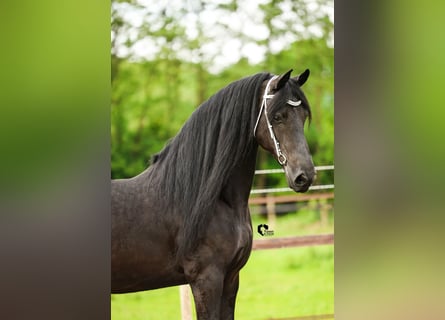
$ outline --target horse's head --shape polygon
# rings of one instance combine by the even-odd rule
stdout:
[[[315,169],[304,133],[304,126],[306,119],[311,118],[310,108],[306,98],[300,87],[305,83],[309,75],[309,70],[305,70],[302,74],[290,79],[291,70],[282,75],[273,77],[264,83],[260,104],[260,109],[254,131],[257,141],[263,148],[272,153],[280,164],[284,168],[289,186],[297,192],[303,192],[307,191],[315,176]]]

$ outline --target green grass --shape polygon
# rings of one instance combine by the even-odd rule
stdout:
[[[245,267],[241,270],[240,281],[240,288],[238,296],[236,313],[237,319],[262,319],[321,314],[333,313],[333,246],[328,246],[296,248],[274,250],[254,251]]]
[[[125,294],[111,295],[111,318],[114,320],[135,320],[176,319],[180,319],[179,287],[171,287],[156,290]]]
[[[248,262],[241,272],[240,277],[240,288],[238,294],[236,309],[236,319],[249,320],[334,313],[334,249],[331,245],[310,247],[278,249],[253,251]],[[158,320],[180,319],[179,287],[172,287],[150,291],[128,294],[112,295],[111,301],[112,320]],[[333,220],[331,216],[327,225],[320,225],[318,212],[308,210],[299,212],[298,216],[294,214],[277,218],[274,237],[333,232]],[[252,223],[254,230],[255,238],[264,238],[256,234],[256,226],[267,221],[259,216],[253,216]]]

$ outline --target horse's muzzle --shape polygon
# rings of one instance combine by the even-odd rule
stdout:
[[[299,169],[295,174],[291,174],[287,176],[288,183],[290,188],[297,192],[306,192],[309,188],[315,178],[315,170],[303,170]]]

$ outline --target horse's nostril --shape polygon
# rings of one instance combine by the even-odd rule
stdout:
[[[298,185],[303,185],[307,183],[308,182],[308,178],[307,177],[304,173],[300,173],[295,180],[295,183]]]

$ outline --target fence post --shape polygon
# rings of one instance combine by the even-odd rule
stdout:
[[[322,226],[326,226],[328,225],[329,213],[330,206],[325,199],[321,199],[323,200],[319,200],[320,216],[320,221]]]
[[[276,220],[276,213],[275,202],[273,197],[269,195],[267,195],[266,200],[267,217],[268,223],[272,230],[275,228]]]
[[[181,320],[192,320],[192,309],[191,298],[190,289],[189,285],[181,285],[179,289],[180,289],[180,296],[181,316]]]

